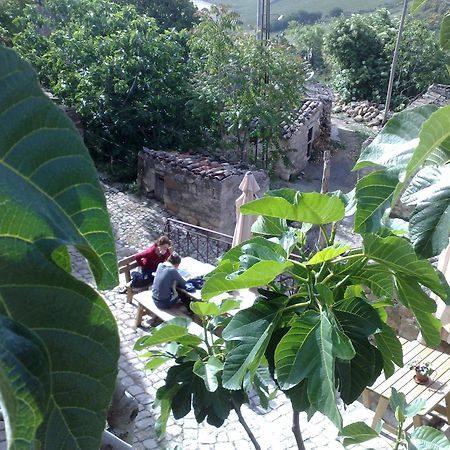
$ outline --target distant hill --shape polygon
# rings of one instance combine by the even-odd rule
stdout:
[[[297,12],[301,10],[309,12],[320,12],[324,17],[329,15],[330,10],[334,8],[341,8],[346,13],[351,13],[368,12],[383,7],[385,7],[393,12],[397,12],[401,9],[402,0],[346,0],[345,2],[341,0],[271,0],[271,11],[274,15],[282,15],[286,16]],[[243,21],[246,25],[252,26],[256,26],[256,20],[257,0],[222,0],[217,2],[229,5],[240,14]],[[271,17],[275,21],[277,17]],[[216,2],[210,0],[212,4]]]

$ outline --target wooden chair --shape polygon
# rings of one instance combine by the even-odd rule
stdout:
[[[126,286],[127,302],[130,303],[132,302],[134,294],[147,290],[148,290],[149,286],[138,288],[130,286],[131,279],[131,271],[139,267],[135,259],[135,255],[132,255],[126,258],[125,258],[118,261],[119,277],[119,281]]]

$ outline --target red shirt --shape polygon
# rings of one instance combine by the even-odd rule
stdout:
[[[157,250],[157,245],[152,245],[152,246],[140,253],[136,255],[135,259],[139,266],[144,269],[149,270],[156,271],[158,264],[167,260],[170,255],[170,251],[166,251],[166,253],[162,255],[158,255]]]

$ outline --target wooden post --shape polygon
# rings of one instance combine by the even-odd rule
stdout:
[[[322,178],[321,193],[324,194],[329,191],[330,172],[331,162],[331,154],[330,150],[325,150],[323,160],[323,171]],[[326,244],[324,234],[319,230],[318,248],[319,250],[324,248]]]

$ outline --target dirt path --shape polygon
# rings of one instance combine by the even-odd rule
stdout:
[[[360,153],[362,144],[371,133],[371,129],[363,125],[354,122],[343,116],[332,116],[332,126],[331,139],[335,147],[332,156],[330,174],[330,191],[340,190],[345,193],[351,191],[355,186],[357,179],[357,173],[351,171]],[[293,181],[279,181],[274,184],[274,188],[288,187],[296,189],[303,192],[320,192],[323,168],[323,162],[311,160],[307,164],[302,175]],[[348,217],[342,223],[337,234],[339,240],[355,244],[359,244],[359,237],[352,232],[353,224],[353,217]]]

